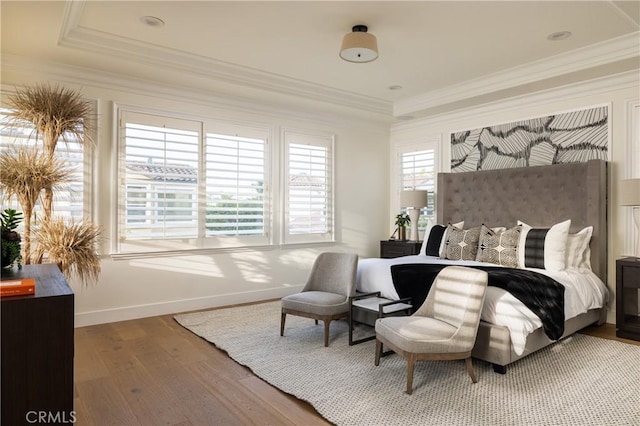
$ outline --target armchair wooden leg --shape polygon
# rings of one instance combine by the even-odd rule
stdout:
[[[465,359],[465,360],[467,371],[471,377],[473,383],[477,383],[477,377],[473,368],[471,356]]]
[[[329,341],[329,334],[330,324],[331,320],[327,319],[325,319],[324,322],[324,346],[327,347],[328,347]]]
[[[375,366],[379,366],[380,359],[383,347],[383,345],[381,341],[376,339],[375,357],[374,364],[375,362]]]
[[[414,367],[416,359],[415,355],[410,353],[407,359],[407,386],[406,393],[410,395],[412,394],[413,383]]]
[[[286,314],[287,313],[282,312],[281,315],[280,336],[283,336],[285,326]]]

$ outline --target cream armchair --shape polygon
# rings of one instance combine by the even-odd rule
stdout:
[[[327,347],[329,342],[329,325],[332,320],[348,317],[350,308],[349,303],[349,297],[355,295],[357,260],[357,255],[350,253],[331,253],[327,252],[319,255],[314,264],[307,282],[301,292],[284,297],[282,302],[280,336],[284,335],[286,316],[288,314],[315,319],[316,325],[320,319],[324,322],[324,346]]]
[[[487,285],[487,272],[465,267],[452,266],[442,269],[436,278],[423,305],[410,317],[390,317],[379,319],[375,322],[376,339],[375,366],[379,365],[384,344],[407,360],[407,384],[406,393],[411,395],[413,388],[413,374],[415,362],[425,360],[451,360],[464,359],[468,373],[474,383],[478,382],[471,360],[471,352],[475,342]]]

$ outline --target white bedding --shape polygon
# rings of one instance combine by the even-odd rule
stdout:
[[[497,287],[488,286],[481,319],[489,323],[507,327],[510,332],[514,352],[519,355],[523,353],[527,335],[542,326],[540,319],[528,308],[521,302],[509,293]],[[608,291],[603,282],[591,271],[550,271],[541,269],[525,268],[533,271],[549,276],[565,286],[565,320],[572,318],[589,310],[603,307],[607,299]],[[388,259],[372,258],[359,260],[357,275],[357,291],[362,292],[371,292],[380,291],[382,297],[395,300],[399,298],[392,281],[390,269],[390,265],[416,263],[432,263],[451,264],[471,266],[477,265],[490,266],[500,266],[476,261],[453,261],[432,256],[416,255]]]

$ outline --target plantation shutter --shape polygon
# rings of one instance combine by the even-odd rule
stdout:
[[[255,235],[265,235],[265,166],[265,140],[259,138],[243,137],[211,133],[206,134],[206,236]]]
[[[262,128],[211,120],[198,121],[123,110],[120,114],[120,124],[118,216],[118,242],[113,249],[125,258],[130,253],[189,250],[196,249],[228,249],[240,247],[269,245],[268,158],[267,147],[269,130]]]
[[[124,148],[120,151],[121,203],[120,240],[151,239],[194,238],[198,237],[198,166],[201,123],[137,113],[125,113],[121,122]]]
[[[401,176],[400,178],[401,186],[400,190],[426,190],[429,192],[428,201],[428,206],[421,209],[420,219],[418,229],[423,230],[426,225],[427,219],[435,217],[435,204],[434,195],[436,172],[436,151],[432,149],[414,150],[401,153],[401,168],[400,166]],[[406,213],[406,208],[402,210]]]
[[[285,185],[286,189],[285,204],[285,242],[309,242],[333,239],[333,154],[332,150],[333,140],[332,136],[322,136],[306,134],[301,132],[287,131],[285,135],[286,151],[286,166]]]

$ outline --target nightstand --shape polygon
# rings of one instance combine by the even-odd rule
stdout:
[[[640,258],[629,257],[616,260],[616,325],[617,329],[616,334],[619,337],[636,340],[640,341],[640,312],[638,303],[640,295]]]
[[[392,258],[410,255],[415,255],[419,254],[422,245],[422,241],[410,241],[388,240],[380,241],[380,258]]]

